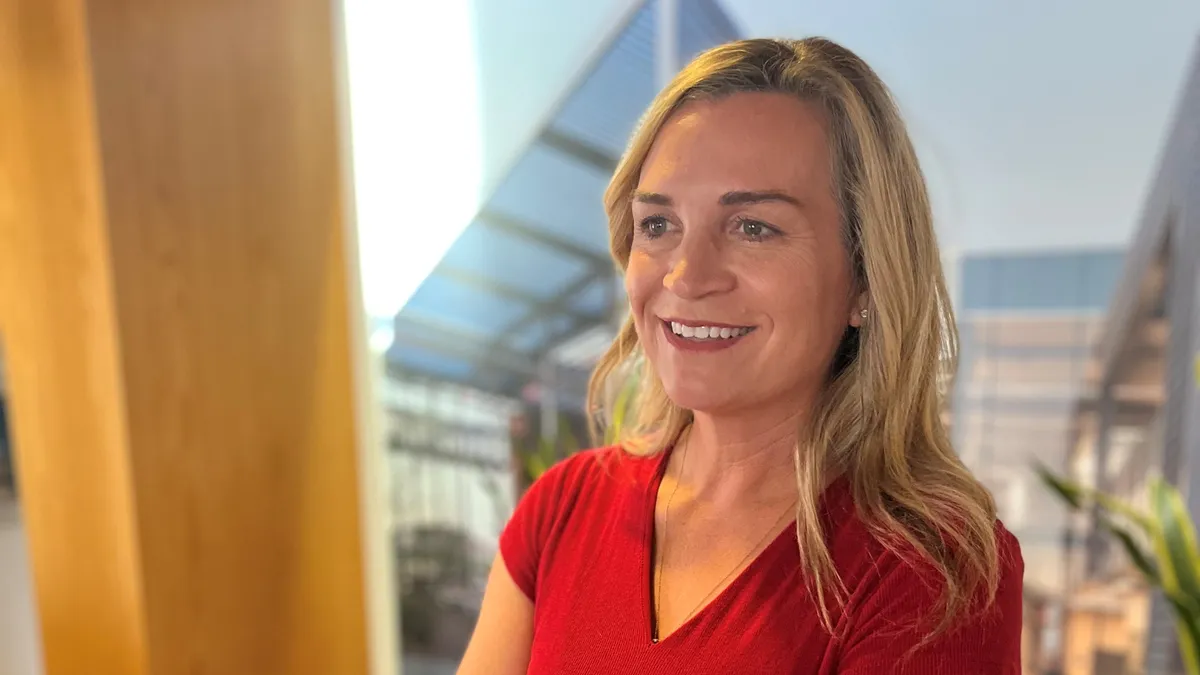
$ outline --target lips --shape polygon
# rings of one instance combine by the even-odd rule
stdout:
[[[755,330],[755,326],[742,326],[705,321],[685,321],[677,319],[662,319],[663,329],[669,343],[683,351],[717,351],[733,346]]]
[[[691,325],[676,321],[671,321],[670,326],[673,333],[684,338],[702,340],[728,339],[745,335],[752,331],[754,327],[720,325],[714,324]]]

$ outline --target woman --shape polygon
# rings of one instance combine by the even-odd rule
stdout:
[[[956,457],[941,419],[943,389],[953,368],[955,337],[926,191],[911,142],[886,87],[862,60],[829,40],[750,40],[718,47],[698,57],[656,98],[605,194],[612,254],[625,273],[631,316],[594,373],[590,396],[596,411],[611,418],[611,395],[639,362],[642,383],[620,447],[582,453],[557,465],[530,489],[503,534],[479,622],[459,673],[735,673],[993,675],[1020,673],[1022,562],[1016,541],[996,520],[993,500]]]

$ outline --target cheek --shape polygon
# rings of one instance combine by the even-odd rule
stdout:
[[[625,287],[630,306],[630,312],[640,338],[645,337],[646,310],[658,291],[662,290],[662,271],[653,257],[642,251],[635,251],[631,255],[625,274]]]
[[[798,349],[822,349],[829,340],[837,342],[847,326],[851,292],[846,266],[833,262],[842,252],[835,250],[820,254],[814,251],[785,256],[748,267],[743,271],[743,277],[761,303],[760,309],[774,320],[776,330],[791,337]]]
[[[635,251],[631,254],[625,275],[625,285],[628,298],[635,315],[639,314],[653,294],[655,286],[661,286],[661,276],[652,258],[643,251]]]

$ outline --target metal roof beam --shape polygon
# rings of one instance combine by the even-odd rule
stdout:
[[[529,324],[562,315],[572,316],[572,320],[567,329],[550,337],[546,345],[557,345],[587,328],[604,323],[608,320],[606,315],[593,315],[572,310],[570,300],[592,284],[605,278],[604,273],[589,273],[581,277],[553,298],[534,305],[529,312],[503,329],[495,340],[487,341],[432,320],[404,314],[395,319],[395,340],[397,344],[422,349],[467,362],[479,371],[479,376],[468,381],[450,378],[454,381],[503,395],[520,396],[519,385],[512,387],[497,387],[494,376],[505,374],[516,377],[523,383],[537,379],[539,357],[509,347],[508,341]],[[537,350],[544,354],[549,348],[543,345]],[[405,369],[397,367],[394,372],[401,374]]]
[[[553,351],[562,345],[578,336],[585,331],[589,330],[596,326],[611,323],[616,310],[616,298],[617,294],[615,288],[616,276],[614,271],[612,277],[606,280],[611,284],[607,296],[607,306],[605,316],[591,321],[574,321],[566,329],[547,339],[540,349],[543,353]],[[573,290],[569,288],[564,294]],[[604,279],[600,276],[597,280]]]
[[[544,344],[542,348],[543,352],[551,352],[583,333],[603,323],[609,323],[606,319],[605,321],[593,322],[586,323],[582,322],[574,322],[564,330],[550,337]]]
[[[541,143],[570,158],[589,167],[606,176],[610,176],[616,169],[619,160],[607,152],[576,137],[548,127],[544,129],[539,138]]]
[[[583,260],[596,269],[613,268],[613,263],[608,257],[585,247],[563,239],[513,217],[485,209],[478,214],[477,221],[491,228],[541,245],[554,250]]]
[[[406,382],[417,381],[425,383],[445,383],[481,391],[495,396],[507,398],[519,398],[519,390],[500,380],[514,377],[527,377],[504,372],[503,378],[497,370],[482,370],[471,376],[458,376],[430,373],[419,368],[389,361],[385,367],[385,375],[390,378]]]
[[[563,314],[582,321],[601,321],[603,317],[578,311],[568,305],[555,304],[555,298],[543,299],[521,290],[501,283],[469,270],[449,266],[442,264],[435,270],[435,274],[476,290],[491,294],[497,297],[518,302],[532,307],[534,312],[544,315]]]
[[[459,330],[445,326],[433,321],[408,315],[396,317],[394,335],[398,344],[424,349],[472,363],[506,371],[528,377],[537,376],[536,362],[529,355],[509,348],[496,342],[489,343]]]
[[[492,345],[499,347],[504,345],[520,330],[531,323],[545,320],[558,315],[567,314],[570,307],[570,300],[595,282],[604,278],[604,274],[593,272],[582,276],[565,289],[546,302],[542,303],[525,315],[502,330]],[[583,320],[589,325],[606,321],[604,316],[595,316]],[[574,325],[582,323],[578,318],[571,323]]]
[[[434,274],[452,281],[460,285],[492,295],[498,298],[517,302],[528,305],[537,304],[543,300],[527,292],[494,280],[468,269],[442,264],[435,269]]]
[[[445,382],[478,390],[497,396],[513,399],[522,399],[524,387],[535,379],[528,374],[515,373],[510,370],[500,370],[497,364],[487,363],[474,363],[479,369],[476,374],[466,377],[460,377],[430,373],[396,363],[389,362],[386,367],[387,376],[402,380],[411,380],[416,378],[422,381],[437,382]],[[586,390],[587,383],[590,377],[590,371],[571,367],[559,367],[556,371],[556,389],[561,400],[573,404]]]

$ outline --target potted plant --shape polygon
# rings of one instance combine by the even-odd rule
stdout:
[[[1195,525],[1178,490],[1160,479],[1152,479],[1149,484],[1149,511],[1143,511],[1117,498],[1079,485],[1056,474],[1042,465],[1035,468],[1042,481],[1074,511],[1094,510],[1099,526],[1113,535],[1128,555],[1133,564],[1149,584],[1161,591],[1173,608],[1183,664],[1190,675],[1200,675],[1200,556]]]

